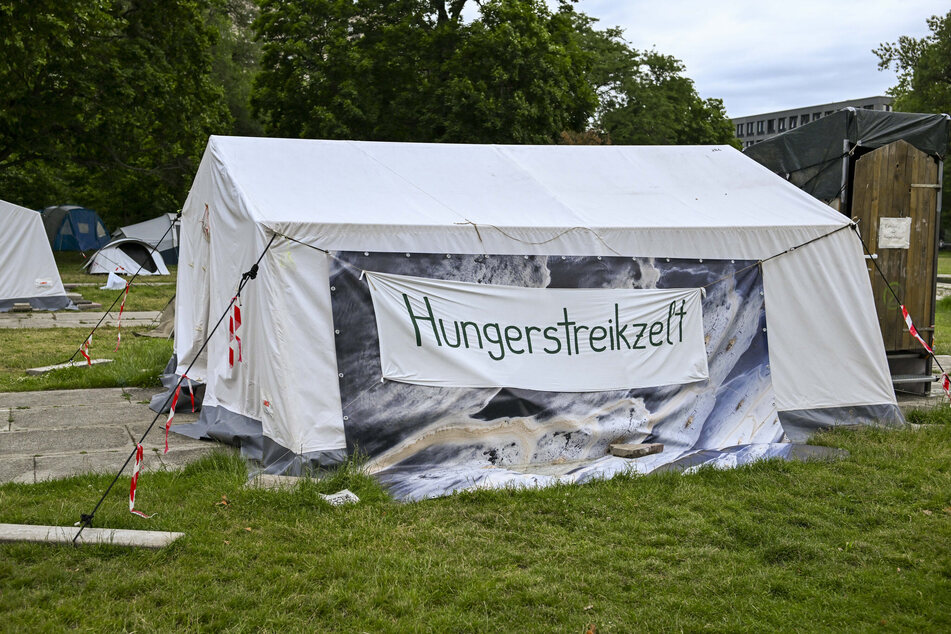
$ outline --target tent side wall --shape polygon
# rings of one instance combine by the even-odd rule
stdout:
[[[67,297],[51,250],[40,214],[34,211],[0,201],[0,215],[4,222],[6,242],[0,250],[0,268],[4,273],[0,281],[0,312],[9,311],[15,303],[28,303],[36,310],[56,310],[69,307],[73,304]]]
[[[897,422],[902,420],[893,392],[860,241],[851,229],[844,230],[763,264],[767,321],[770,332],[770,361],[780,420],[792,441],[803,441],[813,430],[846,422],[855,423]]]
[[[231,341],[229,326],[236,313],[231,308],[189,376],[207,384],[202,413],[202,422],[216,424],[218,434],[241,437],[247,454],[284,469],[280,458],[309,460],[319,464],[337,463],[346,457],[330,307],[329,268],[326,254],[278,237],[261,260],[256,279],[249,281],[237,303],[242,323],[234,330],[238,340]],[[179,374],[183,373],[237,290],[242,274],[249,270],[267,248],[271,235],[255,225],[252,212],[224,166],[209,146],[182,214],[182,260],[179,270],[179,297],[193,299],[176,317],[176,349]],[[207,235],[203,227],[206,204],[207,208]],[[233,351],[234,363],[229,360],[229,348]]]

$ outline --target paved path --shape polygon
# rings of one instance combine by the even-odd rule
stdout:
[[[0,328],[65,328],[86,327],[91,328],[96,325],[103,316],[104,312],[62,311],[53,312],[41,311],[35,311],[24,313],[16,313],[12,312],[0,313]],[[138,312],[124,311],[122,317],[122,327],[147,327],[157,321],[160,311],[144,311]],[[102,325],[115,327],[118,316],[118,309],[109,313]]]
[[[107,388],[102,389],[7,393],[0,393],[0,482],[17,482],[30,483],[95,471],[115,473],[122,465],[155,415],[148,407],[148,401],[161,388]],[[169,434],[169,453],[164,455],[164,423],[166,416],[162,415],[145,440],[144,470],[154,470],[178,467],[223,446],[216,443],[192,440],[175,434]],[[172,425],[195,421],[198,415],[189,412],[187,399],[181,412],[177,413]],[[131,463],[125,473],[131,476]]]

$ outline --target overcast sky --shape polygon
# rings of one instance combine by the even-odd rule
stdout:
[[[871,51],[883,42],[894,42],[901,35],[920,37],[929,33],[925,20],[933,14],[946,14],[950,3],[931,0],[798,0],[787,1],[759,0],[580,0],[576,8],[600,20],[599,27],[621,26],[627,39],[637,50],[655,47],[659,52],[676,57],[685,63],[687,76],[693,79],[700,96],[723,98],[729,117],[735,117],[883,94],[897,82],[894,71],[877,71],[877,58]]]

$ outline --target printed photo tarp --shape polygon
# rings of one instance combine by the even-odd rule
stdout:
[[[633,471],[644,473],[694,454],[756,444],[758,451],[741,453],[762,458],[784,449],[777,443],[782,437],[770,376],[761,269],[747,261],[612,257],[469,255],[336,252],[330,280],[341,398],[348,451],[368,456],[370,471],[387,484],[396,499],[412,500],[443,495],[456,490],[488,486],[540,486],[554,482],[577,482]],[[364,271],[448,281],[536,289],[707,289],[702,303],[702,339],[709,377],[689,383],[596,391],[548,391],[511,387],[442,387],[383,380],[377,319]],[[609,456],[610,443],[660,442],[664,452],[632,461]]]

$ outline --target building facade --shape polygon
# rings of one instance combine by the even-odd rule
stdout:
[[[886,96],[874,96],[869,98],[848,100],[818,105],[734,118],[730,119],[734,123],[736,137],[741,141],[744,148],[786,131],[819,119],[841,109],[849,107],[883,111],[892,111],[893,98]]]

